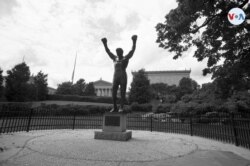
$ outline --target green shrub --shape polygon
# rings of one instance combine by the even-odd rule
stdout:
[[[152,105],[150,104],[144,104],[132,103],[130,106],[130,111],[133,112],[152,112]]]
[[[212,112],[216,111],[216,106],[213,105],[209,103],[201,103],[203,104],[198,104],[194,105],[192,113],[194,115],[204,115],[208,112]]]
[[[67,116],[72,115],[80,115],[97,114],[102,114],[111,110],[111,107],[109,106],[104,106],[86,105],[58,105],[52,104],[50,105],[42,105],[38,107],[36,107],[34,113],[39,114],[57,115],[63,115]]]
[[[167,103],[166,104],[162,104],[157,107],[155,113],[167,113],[171,111],[171,108],[173,104]]]
[[[200,116],[202,117],[199,117],[192,121],[198,123],[202,123],[206,124],[210,123],[210,121],[208,117]]]
[[[181,99],[183,102],[187,103],[191,101],[192,99],[191,95],[185,94],[187,95],[182,96]]]
[[[237,101],[236,105],[237,103],[238,112],[243,113],[250,113],[250,104],[249,106],[246,102],[242,101]]]
[[[176,96],[174,95],[165,95],[163,98],[163,102],[166,103],[174,103],[176,100]]]
[[[230,112],[227,106],[228,105],[222,104],[224,105],[217,106],[215,107],[215,111],[219,113],[221,115],[224,113],[229,113]]]
[[[4,115],[5,116],[26,116],[30,113],[31,105],[33,104],[29,103],[22,103],[16,102],[13,102],[9,103],[0,103],[0,114]]]
[[[186,103],[182,101],[180,101],[174,104],[173,105],[170,110],[170,112],[171,112],[184,115],[189,114],[193,114],[194,110],[197,105],[197,103],[192,102]]]
[[[56,95],[48,95],[48,100],[65,101],[75,101],[88,102],[103,103],[107,103],[112,104],[113,102],[112,97],[106,97],[90,96],[85,96],[69,95],[60,95],[54,94]],[[120,102],[120,98],[118,98],[118,103]],[[127,100],[126,102],[125,100],[125,104],[128,104]]]

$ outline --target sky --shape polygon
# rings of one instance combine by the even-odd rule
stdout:
[[[131,50],[132,46],[131,35],[138,34],[137,47],[133,57],[130,61],[127,70],[129,86],[133,78],[131,72],[143,68],[147,71],[172,70],[187,70],[191,69],[191,78],[195,80],[200,84],[212,81],[210,76],[203,77],[202,73],[202,69],[206,67],[206,61],[200,62],[192,56],[196,48],[191,48],[180,58],[176,60],[173,59],[174,54],[159,47],[156,42],[157,34],[155,27],[159,22],[164,22],[165,15],[172,9],[176,8],[177,4],[175,0],[0,0],[0,66],[6,76],[6,71],[12,68],[17,64],[24,60],[30,68],[31,73],[35,75],[40,71],[48,74],[48,86],[56,88],[59,83],[66,81],[71,81],[72,74],[76,53],[77,57],[74,82],[83,77],[86,82],[92,82],[101,79],[112,82],[114,67],[113,63],[106,53],[102,44],[101,39],[105,36],[108,40],[108,45],[111,51],[115,53],[115,49],[119,47],[123,48],[125,54]]]

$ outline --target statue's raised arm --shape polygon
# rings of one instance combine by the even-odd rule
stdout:
[[[107,39],[106,38],[102,38],[101,41],[102,41],[105,48],[105,50],[109,56],[114,62],[116,58],[116,57],[109,49],[107,45]]]
[[[133,35],[131,38],[133,42],[133,45],[131,50],[125,57],[125,59],[130,59],[133,55],[136,48],[137,35]]]

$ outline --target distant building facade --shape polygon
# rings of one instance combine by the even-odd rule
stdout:
[[[105,81],[101,79],[97,81],[96,81],[93,83],[94,85],[96,95],[98,96],[111,97],[112,95],[112,83],[108,82],[109,81]]]
[[[170,70],[168,71],[145,71],[145,72],[147,76],[150,81],[150,84],[160,83],[164,83],[170,85],[174,85],[178,86],[179,84],[179,82],[183,77],[190,78],[190,76],[191,70]],[[132,74],[134,73],[136,72],[132,72]]]
[[[4,87],[6,87],[6,76],[3,76],[3,80],[2,85]]]
[[[48,94],[51,95],[55,94],[56,93],[56,89],[55,89],[51,87],[47,87],[48,89]]]

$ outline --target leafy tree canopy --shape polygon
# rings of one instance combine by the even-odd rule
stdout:
[[[198,83],[190,78],[183,77],[180,81],[179,84],[180,91],[184,94],[189,94],[191,93],[198,88]]]
[[[60,84],[59,84],[57,89],[56,94],[69,95],[73,95],[90,96],[95,96],[95,91],[93,82],[86,84],[84,79],[80,79],[74,84],[71,83],[73,82],[64,82]]]
[[[3,71],[0,67],[0,98],[3,94],[3,74],[2,76]]]
[[[41,70],[34,78],[34,84],[36,88],[36,96],[37,100],[45,100],[48,94],[48,88],[47,79],[48,75],[43,73]]]
[[[6,91],[5,95],[8,100],[11,101],[24,101],[28,100],[29,89],[28,88],[28,83],[27,83],[30,77],[30,72],[29,67],[25,64],[27,63],[20,63],[22,64],[18,64],[12,69],[7,71],[6,84]]]
[[[150,91],[150,84],[149,80],[146,75],[144,68],[133,74],[133,80],[131,84],[130,94],[129,95],[129,99],[130,103],[135,102],[140,103],[138,104],[144,103],[148,103],[152,97]]]
[[[156,41],[159,45],[161,47],[175,53],[174,59],[176,59],[191,47],[195,46],[197,48],[193,56],[197,58],[198,61],[207,60],[207,66],[203,71],[204,75],[211,73],[214,80],[218,79],[218,86],[222,87],[227,82],[228,89],[236,89],[234,90],[245,88],[250,82],[250,58],[249,54],[250,50],[250,25],[245,21],[242,25],[234,26],[228,21],[227,16],[229,10],[236,7],[242,8],[248,17],[250,13],[250,5],[247,5],[248,1],[249,0],[177,0],[178,6],[177,8],[170,11],[165,17],[164,23],[158,23],[156,29],[158,36]]]
[[[220,96],[219,98],[216,85],[213,81],[213,83],[208,83],[202,84],[202,88],[198,90],[193,92],[193,94],[189,95],[191,101],[201,103],[212,103],[214,104],[223,102],[220,100]]]
[[[56,94],[69,95],[73,94],[72,91],[72,82],[68,82],[70,81],[66,82],[62,82],[62,83],[58,85],[58,87],[56,91]]]
[[[86,87],[86,84],[84,79],[80,79],[74,84],[73,85],[72,89],[73,87],[73,94],[80,95],[82,96],[84,92],[83,92]]]
[[[157,96],[157,98],[161,96],[166,95],[168,92],[168,85],[163,83],[155,83],[150,85],[152,90],[152,93],[155,95],[153,96]]]
[[[95,95],[95,90],[93,82],[91,82],[87,84],[85,89],[84,90],[83,94],[84,92],[84,95],[89,96],[95,96],[96,94]]]

